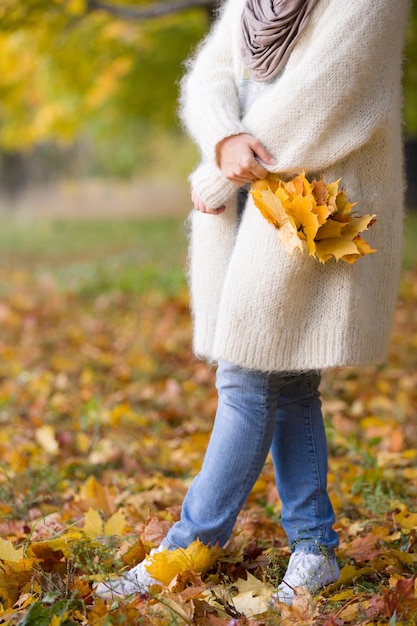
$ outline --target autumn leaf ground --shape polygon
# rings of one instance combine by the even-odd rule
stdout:
[[[409,216],[402,283],[388,360],[384,365],[359,370],[348,368],[326,374],[321,384],[330,452],[330,487],[341,543],[338,553],[342,573],[340,581],[315,598],[302,593],[293,609],[266,609],[265,598],[285,570],[289,554],[280,524],[280,505],[275,492],[271,463],[267,465],[239,519],[230,544],[207,572],[182,571],[168,589],[125,601],[105,603],[91,593],[92,582],[137,562],[156,545],[176,518],[189,482],[200,466],[215,409],[214,372],[193,357],[190,350],[191,329],[185,280],[186,232],[181,219],[98,221],[1,221],[0,239],[0,624],[23,625],[195,624],[219,626],[289,624],[417,624],[417,451],[417,267],[416,263],[417,218]]]

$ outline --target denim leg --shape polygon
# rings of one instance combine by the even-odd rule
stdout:
[[[282,502],[282,523],[288,537],[291,549],[319,553],[325,548],[332,551],[338,544],[338,537],[332,526],[334,522],[334,512],[327,491],[328,452],[318,388],[320,381],[320,375],[313,372],[304,374],[288,375],[282,387],[276,417],[274,437],[271,449],[278,491]]]
[[[338,545],[338,536],[333,530],[334,514],[327,492],[327,447],[318,388],[320,377],[317,373],[292,374],[268,373],[244,369],[221,361],[217,370],[218,406],[214,426],[201,471],[194,480],[184,500],[180,521],[171,528],[163,544],[170,547],[186,547],[197,538],[207,544],[225,544],[229,538],[238,515],[263,467],[270,447],[272,454],[278,490],[282,503],[282,522],[292,548],[312,552],[320,552],[325,548],[330,551]]]
[[[230,536],[237,517],[264,465],[272,441],[277,404],[276,377],[252,370],[246,370],[228,363],[220,362],[217,370],[218,405],[214,426],[201,470],[193,482],[183,502],[181,518],[171,529],[163,543],[171,547],[186,547],[193,541],[198,539],[207,544],[225,544]]]

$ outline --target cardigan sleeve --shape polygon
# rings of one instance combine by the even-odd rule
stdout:
[[[397,120],[401,105],[400,92],[401,68],[403,36],[408,6],[407,0],[389,0],[350,2],[343,0],[322,0],[323,4],[312,28],[306,32],[304,40],[294,51],[281,78],[255,100],[242,121],[247,131],[257,137],[273,155],[277,161],[273,171],[288,175],[304,171],[317,173],[337,163],[365,145],[378,133],[385,133],[392,120]]]
[[[239,187],[239,186],[225,178],[220,169],[214,161],[203,161],[192,173],[189,177],[191,186],[201,200],[210,208],[218,208],[233,198]]]
[[[236,6],[242,0],[228,0],[223,7],[221,14],[213,28],[200,47],[194,59],[189,62],[189,70],[182,81],[180,99],[180,116],[186,129],[198,146],[204,159],[215,161],[215,147],[217,143],[226,137],[246,132],[240,118],[238,95],[238,86],[235,79],[237,58],[234,54],[234,43],[232,39],[230,26],[239,18],[240,13],[236,13]]]

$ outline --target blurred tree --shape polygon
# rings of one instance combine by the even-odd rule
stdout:
[[[131,19],[135,20],[155,18],[164,15],[175,13],[194,7],[203,7],[212,13],[215,4],[213,0],[171,0],[159,2],[138,7],[117,4],[105,2],[98,0],[86,0],[86,7],[87,11],[100,10],[111,13],[116,16],[125,19]]]
[[[209,21],[208,6],[209,0],[187,0],[188,6],[199,5],[206,8],[185,11],[186,3],[163,3],[159,5],[128,7],[121,4],[109,5],[91,0],[4,0],[0,6],[0,145],[5,149],[23,148],[51,138],[69,141],[91,124],[92,120],[101,119],[101,127],[118,125],[130,127],[142,121],[168,126],[175,125],[175,103],[182,62],[206,30]],[[167,14],[156,20],[144,20],[157,9]],[[168,15],[173,6],[177,11]]]

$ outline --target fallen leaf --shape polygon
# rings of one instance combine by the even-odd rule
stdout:
[[[59,445],[56,439],[55,435],[55,431],[53,427],[49,425],[44,425],[35,430],[35,437],[37,441],[46,452],[51,455],[55,455],[58,453]]]
[[[23,557],[24,551],[24,547],[15,548],[12,542],[4,539],[0,537],[0,560],[5,561],[16,563],[20,561]]]
[[[336,593],[331,596],[331,600],[334,602],[338,602],[346,600],[352,598],[354,595],[354,591],[351,587],[349,589]]]
[[[146,556],[146,552],[141,538],[138,538],[134,544],[122,555],[122,559],[125,564],[132,567],[143,560]]]
[[[197,572],[203,572],[212,567],[222,553],[222,549],[215,547],[209,547],[199,541],[194,541],[186,549],[165,550],[154,554],[150,559],[150,563],[146,568],[149,573],[158,581],[166,585],[170,583],[178,573],[186,571],[190,569]]]
[[[349,584],[363,576],[370,574],[372,572],[372,568],[367,566],[365,567],[357,568],[353,565],[345,564],[340,571],[340,575],[338,581],[333,584],[333,587],[336,589]]]
[[[378,546],[380,539],[377,535],[369,534],[363,537],[358,537],[345,547],[345,551],[347,555],[354,558],[357,563],[361,563],[370,561],[382,552]]]
[[[250,617],[263,613],[268,610],[267,602],[274,590],[273,586],[267,583],[261,581],[248,572],[246,580],[240,578],[232,584],[238,589],[238,594],[233,597],[233,604],[238,612]]]
[[[120,509],[114,513],[104,524],[104,534],[110,536],[115,535],[119,535],[119,536],[123,535],[124,531],[126,527],[126,519],[123,511]]]
[[[70,542],[74,536],[69,535],[64,537],[42,541],[38,541],[31,543],[28,553],[35,555],[38,559],[49,560],[60,560],[62,556],[69,557],[71,553]],[[77,533],[74,537],[78,537]]]
[[[107,486],[101,486],[93,476],[90,476],[82,486],[81,486],[79,494],[79,503],[87,510],[91,508],[96,509],[103,512],[106,517],[114,513],[116,506],[114,501]]]
[[[300,586],[295,589],[295,594],[292,605],[288,606],[280,603],[279,608],[281,619],[280,623],[284,624],[285,626],[294,624],[307,625],[315,623],[315,619],[319,613],[318,605],[314,602],[311,594],[306,587]]]
[[[408,617],[417,610],[417,598],[415,590],[415,586],[416,574],[412,577],[404,580],[398,580],[396,586],[387,590],[383,590],[383,597],[386,608],[387,617],[390,617],[395,614],[399,618],[404,617]]]
[[[165,623],[169,624],[188,625],[193,623],[194,613],[195,608],[192,599],[187,602],[182,602],[181,599],[172,594],[163,593],[160,597],[160,603],[153,605],[150,609],[150,615],[154,614],[159,620],[162,614],[165,616]]]
[[[103,534],[103,522],[102,518],[100,514],[97,510],[90,508],[87,512],[84,517],[84,525],[82,529],[85,535],[90,538],[94,538],[99,536]]]
[[[413,530],[417,529],[417,513],[409,512],[407,508],[404,504],[400,503],[399,507],[400,509],[398,512],[394,510],[393,517],[396,523],[399,524],[402,530],[407,533]]]

